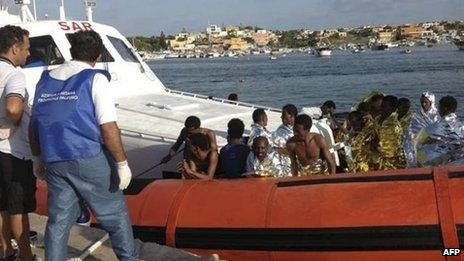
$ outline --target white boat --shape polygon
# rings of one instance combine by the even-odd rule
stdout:
[[[315,54],[316,56],[325,57],[331,56],[332,52],[332,50],[331,49],[326,47],[321,47],[323,48],[319,48],[315,49]]]
[[[60,20],[37,21],[30,11],[26,1],[19,1],[21,15],[11,15],[4,7],[0,11],[0,26],[11,24],[19,26],[30,32],[31,54],[25,67],[24,72],[27,78],[27,89],[30,96],[28,102],[32,104],[35,87],[43,71],[55,68],[64,62],[71,60],[68,37],[71,33],[81,30],[93,30],[101,36],[105,47],[101,62],[96,63],[96,68],[107,70],[111,75],[111,87],[116,103],[118,118],[118,124],[121,130],[123,141],[134,177],[144,173],[143,178],[161,178],[163,171],[175,171],[177,162],[181,159],[180,153],[168,163],[144,172],[160,162],[173,144],[184,124],[184,120],[191,115],[195,115],[201,119],[203,127],[209,128],[216,131],[218,146],[226,145],[227,123],[232,118],[241,118],[247,127],[252,123],[252,112],[257,108],[265,108],[269,119],[268,128],[273,131],[281,124],[280,110],[239,102],[232,104],[225,99],[213,98],[203,95],[167,89],[164,85],[141,58],[127,39],[117,30],[113,27],[92,21],[92,9],[87,8],[87,20],[66,20],[64,8],[60,8]],[[323,134],[331,145],[335,145],[332,133],[325,122],[315,121],[311,131]],[[38,60],[44,62],[46,66],[27,66]],[[175,55],[166,53],[166,58]],[[213,57],[219,57],[217,52]]]
[[[277,58],[277,56],[272,55],[268,58],[271,60],[276,60]]]

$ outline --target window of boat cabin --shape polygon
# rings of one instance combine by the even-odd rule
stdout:
[[[99,62],[107,63],[108,62],[112,62],[116,61],[114,59],[105,46],[103,46],[103,50],[101,58]],[[70,38],[71,33],[69,33],[65,35],[70,42],[69,36]]]
[[[132,50],[132,49],[127,46],[122,40],[114,37],[108,36],[108,38],[114,47],[123,59],[124,61],[129,62],[133,62],[137,63],[139,62]]]
[[[49,34],[44,36],[32,37],[30,39],[30,55],[27,60],[24,68],[29,68],[61,64],[64,63],[64,59],[60,51],[52,37]]]

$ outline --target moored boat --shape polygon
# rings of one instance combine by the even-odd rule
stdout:
[[[326,47],[322,47],[320,48],[316,48],[315,50],[315,54],[316,56],[325,57],[331,56],[332,52],[332,50],[330,48]]]

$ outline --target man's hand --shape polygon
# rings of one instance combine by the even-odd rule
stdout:
[[[126,159],[126,161],[116,163],[117,167],[117,170],[120,181],[119,185],[119,189],[123,190],[127,188],[129,186],[132,176],[132,174],[128,164]]]
[[[36,178],[40,180],[44,180],[45,178],[45,170],[46,172],[45,166],[43,163],[43,162],[40,157],[36,156],[34,156],[32,160],[33,162],[33,173]]]

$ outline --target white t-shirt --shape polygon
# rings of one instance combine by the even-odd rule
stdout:
[[[105,123],[112,122],[116,122],[117,118],[115,104],[113,96],[110,89],[110,85],[108,79],[104,75],[100,74],[96,74],[93,81],[92,92],[92,98],[95,108],[95,116],[97,121],[100,125]],[[55,79],[60,80],[66,80],[85,69],[93,69],[90,65],[84,62],[76,61],[66,61],[64,64],[50,72],[50,76]]]
[[[27,102],[29,96],[26,89],[26,77],[20,68],[16,68],[11,64],[4,61],[0,61],[0,125],[4,127],[10,124],[6,117],[6,98],[13,95],[20,97],[23,101],[23,113],[20,124],[16,127],[12,126],[11,130],[12,132],[7,139],[0,140],[0,151],[4,153],[11,154],[16,157],[22,159],[30,159],[32,158],[28,137],[28,132],[30,117],[30,113],[31,109]]]

